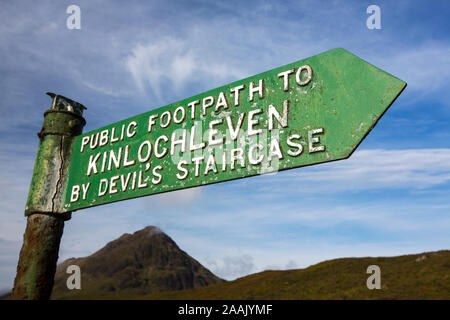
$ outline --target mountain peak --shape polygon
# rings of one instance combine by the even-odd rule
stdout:
[[[160,234],[165,236],[168,237],[161,229],[155,226],[148,226],[144,228],[136,231],[132,234],[128,233],[125,233],[117,239],[112,241],[113,242],[117,240],[123,240],[136,237],[141,237],[146,236],[151,237],[151,236]]]
[[[133,233],[133,235],[137,235],[139,234],[146,235],[150,237],[154,236],[155,235],[162,235],[167,236],[161,229],[155,226],[148,226],[144,228]]]
[[[136,295],[174,290],[190,289],[224,281],[208,270],[182,250],[177,245],[170,237],[157,227],[153,226],[148,226],[131,234],[127,233],[110,242],[98,251],[88,257],[66,260],[58,266],[55,281],[54,291],[52,297],[57,298],[70,297],[74,292],[66,288],[66,280],[68,276],[65,272],[68,265],[79,265],[81,272],[81,279],[82,287],[81,292],[76,292],[77,295],[84,294],[94,296],[115,295],[119,296]]]

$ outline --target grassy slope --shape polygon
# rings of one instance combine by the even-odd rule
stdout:
[[[248,276],[232,281],[208,286],[191,290],[166,292],[136,297],[140,299],[450,299],[450,250],[395,257],[361,258],[348,258],[326,261],[305,269],[282,271],[266,271]],[[378,265],[381,269],[381,290],[369,290],[366,286],[366,281],[369,276],[366,272],[367,267],[373,264]]]

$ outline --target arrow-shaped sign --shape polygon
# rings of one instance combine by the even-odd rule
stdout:
[[[371,65],[345,50],[339,48],[278,68],[247,78],[84,134],[75,138],[65,180],[61,211],[69,211],[132,198],[225,181],[347,158],[357,147],[405,87],[405,82]]]

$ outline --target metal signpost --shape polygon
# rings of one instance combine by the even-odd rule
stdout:
[[[14,298],[49,298],[64,219],[69,219],[72,211],[117,201],[310,165],[348,158],[406,86],[405,82],[375,67],[343,49],[339,48],[265,72],[81,135],[84,122],[82,115],[83,106],[64,97],[55,96],[51,110],[46,112],[43,131],[26,208],[28,223],[19,262],[14,291]],[[49,291],[42,295],[37,293],[42,291],[37,284],[41,266],[29,252],[37,248],[29,234],[44,235],[38,258],[48,257],[45,250],[49,248],[53,255],[44,278],[51,283]],[[40,219],[56,219],[59,223],[55,229],[41,230]]]

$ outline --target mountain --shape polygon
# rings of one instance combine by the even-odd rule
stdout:
[[[322,262],[304,269],[290,270],[270,270],[250,275],[231,281],[225,281],[217,277],[178,247],[173,240],[156,227],[148,227],[133,234],[125,234],[108,244],[100,250],[88,257],[67,260],[58,266],[56,274],[52,299],[177,299],[190,300],[213,299],[241,300],[262,299],[426,299],[450,299],[450,250],[445,250],[393,257],[343,258]],[[68,265],[78,265],[81,270],[81,290],[67,290],[66,281],[69,276],[66,272]],[[378,265],[381,271],[381,289],[368,290],[366,283],[368,276],[367,267],[371,265]]]
[[[450,299],[450,250],[440,251],[394,257],[360,258],[346,258],[327,261],[311,266],[305,269],[280,271],[266,271],[241,278],[233,281],[216,284],[191,290],[168,292],[134,297],[140,299],[191,299],[195,300],[208,299],[350,299]],[[371,275],[366,272],[368,265],[379,265],[381,272],[381,289],[369,290],[366,285],[367,278]]]
[[[173,240],[159,229],[155,227],[147,227],[132,234],[125,234],[115,240],[110,242],[104,247],[92,255],[82,258],[71,258],[58,265],[55,277],[55,283],[51,299],[74,299],[107,298],[133,296],[175,290],[182,290],[196,288],[225,281],[213,274],[193,258],[179,248]],[[66,284],[67,278],[71,275],[66,273],[68,265],[76,265],[80,267],[81,273],[81,290],[69,290]]]

